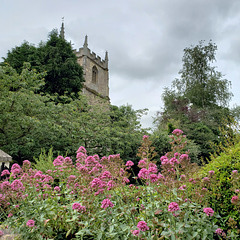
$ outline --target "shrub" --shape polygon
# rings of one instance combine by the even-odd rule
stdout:
[[[233,204],[231,201],[232,197],[236,196],[240,196],[240,187],[239,182],[240,178],[239,174],[240,170],[240,144],[239,142],[234,145],[229,147],[217,157],[211,157],[211,161],[207,164],[201,169],[200,174],[203,177],[209,175],[209,170],[214,171],[213,183],[211,185],[210,189],[211,194],[209,197],[209,202],[210,206],[214,207],[219,214],[221,214],[222,217],[218,222],[223,229],[231,228],[235,231],[240,227],[239,204]]]
[[[208,195],[200,194],[202,187],[211,183],[205,178],[201,179],[193,178],[194,174],[198,168],[190,159],[188,154],[183,150],[186,145],[186,137],[182,135],[182,131],[178,129],[173,131],[171,146],[172,151],[161,157],[161,165],[159,169],[154,161],[155,153],[148,136],[144,135],[142,145],[139,149],[138,156],[142,159],[137,163],[140,170],[136,178],[137,183],[141,180],[141,184],[129,184],[129,172],[133,167],[133,162],[123,163],[118,154],[100,158],[98,155],[88,156],[85,147],[78,148],[75,164],[70,157],[58,156],[53,162],[53,170],[40,171],[36,169],[32,169],[29,161],[25,160],[22,167],[16,164],[12,165],[10,177],[0,184],[0,193],[1,215],[7,225],[21,235],[23,239],[138,239],[211,239],[224,237],[235,239],[239,236],[232,231],[229,235],[215,223],[221,217],[216,212],[215,208],[209,205]],[[234,197],[231,202],[238,205],[238,198]],[[237,172],[233,173],[238,177]]]

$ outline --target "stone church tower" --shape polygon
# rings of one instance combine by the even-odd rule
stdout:
[[[88,38],[89,37],[85,36],[85,40],[82,48],[78,50],[74,50],[75,54],[76,54],[78,63],[82,66],[85,82],[82,91],[84,95],[88,97],[90,103],[98,102],[102,99],[103,101],[110,102],[109,93],[109,83],[108,60],[108,52],[105,53],[105,59],[103,60],[88,48]],[[64,38],[64,24],[62,23],[60,34],[61,37]]]
[[[103,99],[105,99],[109,101],[109,83],[108,60],[108,54],[106,51],[105,58],[104,60],[103,60],[88,48],[88,39],[86,35],[83,47],[78,50],[80,51],[75,51],[75,53],[78,59],[78,62],[83,68],[84,77],[85,81],[83,91],[84,94],[89,97],[92,98],[97,96]]]

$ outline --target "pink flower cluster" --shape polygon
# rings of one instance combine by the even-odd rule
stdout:
[[[135,164],[131,161],[127,161],[125,165],[126,167],[127,165],[127,169],[129,169]]]
[[[183,134],[183,131],[179,129],[174,129],[176,130],[173,130],[172,134],[177,136],[181,136],[179,135]]]
[[[107,209],[105,208],[111,207],[111,208],[115,205],[107,198],[103,200],[101,204],[102,204],[101,207],[102,208]]]
[[[239,200],[239,197],[237,196],[233,196],[231,199],[231,203],[235,205],[238,204]]]
[[[137,225],[137,228],[141,231],[145,231],[149,230],[149,227],[148,227],[146,222],[144,221],[139,221]]]
[[[213,216],[214,212],[212,208],[205,208],[203,209],[204,213],[206,213],[207,216]]]
[[[220,236],[225,237],[226,235],[226,234],[221,228],[217,228],[215,231],[216,234]]]
[[[144,135],[143,138],[143,140],[146,140],[150,137],[148,135]]]
[[[11,168],[11,172],[13,175],[15,177],[22,172],[22,170],[20,166],[16,163],[14,164],[13,164]]]
[[[11,183],[11,186],[12,190],[16,191],[23,190],[23,192],[25,188],[24,187],[21,181],[17,179],[15,180]]]
[[[173,213],[180,210],[179,205],[175,202],[171,202],[168,207],[168,211]]]
[[[35,221],[31,219],[27,221],[26,226],[30,227],[34,227],[35,225]]]
[[[80,203],[76,202],[77,203],[73,203],[72,208],[73,210],[77,210],[79,212],[85,212],[86,211],[86,207],[81,205]]]
[[[2,171],[1,176],[10,175],[10,172],[6,169]]]

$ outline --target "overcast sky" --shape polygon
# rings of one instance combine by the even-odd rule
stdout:
[[[110,94],[111,103],[118,106],[129,104],[135,109],[149,108],[149,114],[142,119],[143,127],[151,126],[152,116],[163,107],[161,97],[164,87],[169,87],[174,79],[178,77],[178,73],[182,66],[183,49],[197,44],[201,40],[209,41],[211,39],[218,47],[216,56],[217,60],[215,64],[218,68],[232,84],[232,91],[234,95],[231,102],[231,106],[240,105],[240,0],[85,0],[0,0],[0,57],[6,57],[7,51],[22,44],[24,40],[37,45],[41,40],[46,41],[50,31],[55,28],[60,29],[62,18],[64,16],[65,36],[67,40],[71,41],[76,49],[82,47],[85,35],[88,35],[88,47],[103,59],[107,50],[109,54]]]

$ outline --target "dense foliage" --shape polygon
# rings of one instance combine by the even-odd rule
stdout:
[[[2,175],[8,178],[0,184],[1,220],[23,239],[132,239],[209,239],[239,239],[239,216],[233,216],[231,211],[227,214],[231,224],[221,224],[224,220],[219,213],[216,207],[210,205],[213,198],[212,191],[215,185],[215,170],[208,171],[208,177],[199,178],[194,176],[198,170],[197,164],[190,163],[189,156],[183,150],[186,144],[186,138],[179,129],[175,129],[171,137],[171,151],[160,158],[161,164],[159,169],[153,160],[156,154],[148,136],[144,135],[142,145],[137,152],[141,160],[138,163],[139,171],[136,179],[142,184],[129,184],[128,173],[135,164],[131,161],[127,161],[125,165],[118,155],[111,155],[100,159],[98,155],[88,156],[85,147],[78,148],[75,164],[70,157],[58,156],[52,163],[51,169],[46,168],[41,171],[31,168],[31,163],[26,160],[21,168],[18,164],[13,164],[9,173],[7,169]],[[239,190],[239,172],[234,168],[230,182],[234,183],[234,187]],[[229,197],[228,201],[239,211],[240,202],[238,190],[233,198]],[[34,167],[42,166],[41,159]],[[4,235],[4,229],[0,233]]]
[[[202,40],[198,45],[184,49],[183,66],[179,73],[180,74],[180,78],[173,81],[171,88],[166,88],[163,94],[164,110],[158,114],[155,120],[158,129],[162,129],[165,126],[174,125],[170,128],[181,128],[188,137],[189,139],[193,140],[200,150],[198,157],[206,161],[214,150],[212,147],[214,144],[218,144],[224,140],[224,136],[219,128],[220,126],[231,135],[231,126],[233,122],[233,115],[228,107],[232,94],[229,90],[230,84],[228,80],[224,79],[222,74],[215,69],[217,68],[210,64],[215,61],[215,57],[217,46],[210,41],[206,46]]]
[[[24,62],[29,62],[34,70],[35,68],[37,72],[46,72],[45,79],[45,84],[41,91],[45,93],[53,94],[56,93],[60,95],[64,95],[64,93],[76,99],[80,90],[81,92],[83,80],[84,82],[82,67],[78,64],[76,55],[74,53],[71,44],[64,39],[59,36],[56,30],[53,30],[49,35],[49,39],[45,43],[41,42],[38,47],[32,45],[25,41],[21,46],[17,46],[10,51],[9,50],[6,58],[4,58],[4,64],[8,64],[14,68],[20,75],[24,66]]]
[[[239,214],[239,209],[238,205],[234,204],[233,203],[234,196],[238,196],[240,191],[239,187],[239,182],[240,180],[238,172],[240,172],[240,144],[238,140],[234,145],[224,149],[226,150],[220,153],[220,155],[216,157],[211,156],[211,161],[202,168],[200,174],[205,177],[210,169],[215,172],[213,180],[214,182],[213,186],[211,186],[212,197],[209,198],[209,202],[210,206],[215,207],[219,214],[223,217],[222,222],[223,225],[230,225],[234,223],[239,225],[240,221]],[[228,216],[231,215],[231,217]]]

